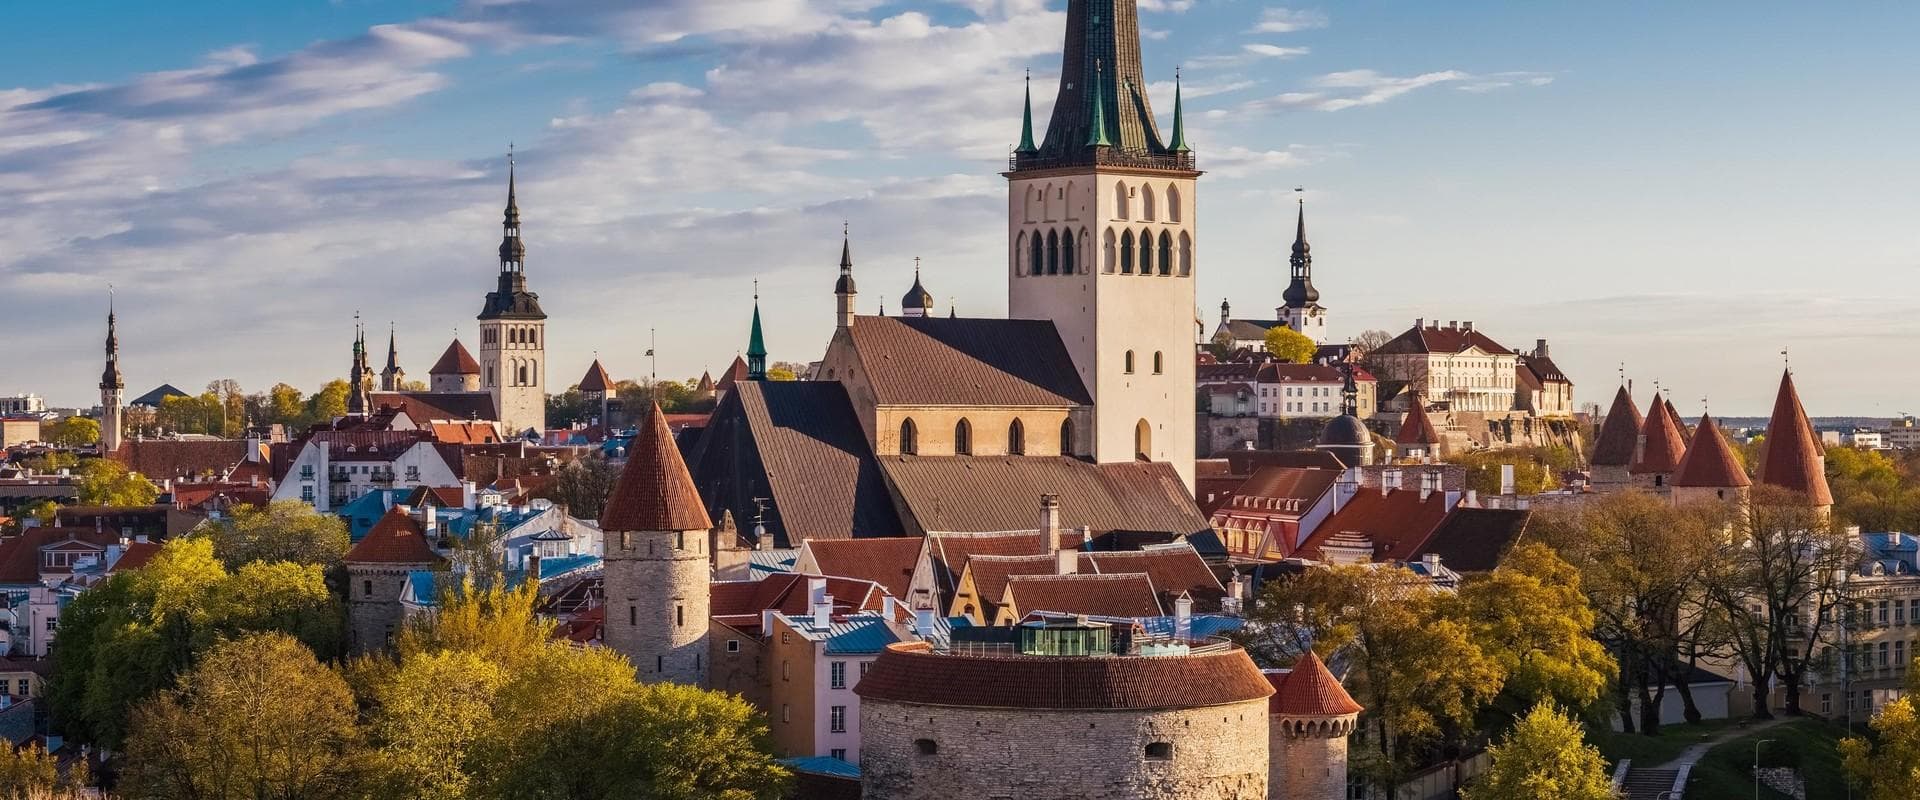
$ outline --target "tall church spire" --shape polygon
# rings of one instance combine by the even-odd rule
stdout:
[[[749,343],[746,353],[749,380],[767,380],[766,350],[764,343],[758,299],[757,280],[755,284],[753,313]]]
[[[105,342],[105,367],[99,387],[102,391],[124,389],[124,382],[118,364],[118,347],[116,327],[116,316],[111,295],[110,300],[107,335]]]
[[[1021,140],[1015,152],[1024,155],[1037,152],[1033,131],[1031,92],[1031,74],[1029,69],[1027,75],[1025,92]]]
[[[852,274],[853,263],[850,252],[850,237],[847,226],[843,224],[843,248],[839,266],[839,276],[835,285],[836,307],[836,329],[845,329],[851,327],[854,321],[857,292]]]
[[[352,362],[348,376],[349,390],[347,409],[349,416],[363,416],[370,411],[368,394],[370,378],[368,371],[365,349],[364,331],[356,313],[355,336],[352,351]]]
[[[405,374],[398,364],[396,336],[392,325],[390,322],[389,339],[389,348],[385,366],[380,375],[381,391],[392,392],[401,390]]]
[[[1015,171],[1099,164],[1141,168],[1192,171],[1194,164],[1190,151],[1172,149],[1161,136],[1144,86],[1138,18],[1138,0],[1069,0],[1058,91],[1044,139],[1034,152],[1016,152]]]
[[[1296,235],[1290,258],[1291,273],[1290,282],[1283,295],[1287,307],[1292,308],[1306,307],[1317,302],[1320,296],[1311,279],[1311,250],[1307,241],[1304,218],[1304,198],[1299,201],[1297,214]]]
[[[517,203],[516,163],[510,146],[509,159],[509,183],[507,201],[503,216],[503,237],[498,249],[500,268],[497,291],[488,294],[480,319],[516,319],[537,320],[546,318],[538,303],[538,295],[526,290],[525,266],[526,248],[522,239],[520,213]]]
[[[118,365],[118,348],[115,311],[110,288],[108,329],[105,341],[105,364],[99,386],[101,404],[100,427],[100,452],[104,455],[118,449],[122,436],[122,401],[124,389],[124,381]]]
[[[1184,119],[1180,75],[1176,69],[1176,91],[1173,130],[1169,149],[1176,153],[1185,153],[1190,152],[1184,133]]]

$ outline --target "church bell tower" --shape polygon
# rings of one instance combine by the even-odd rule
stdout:
[[[483,386],[493,397],[505,435],[514,438],[527,431],[544,432],[546,395],[544,315],[536,293],[527,291],[524,271],[526,250],[520,235],[520,217],[517,205],[513,159],[509,157],[509,189],[503,224],[504,232],[499,249],[500,267],[497,290],[489,293],[479,318],[482,379]]]
[[[1196,161],[1184,135],[1183,110],[1177,82],[1170,139],[1162,139],[1149,103],[1141,59],[1136,0],[1069,0],[1060,85],[1043,140],[1035,144],[1029,87],[1021,137],[1005,176],[1009,182],[1009,315],[1016,318],[1052,320],[1095,404],[1091,452],[1099,462],[1166,461],[1192,486],[1195,454],[1195,279],[1197,266]]]

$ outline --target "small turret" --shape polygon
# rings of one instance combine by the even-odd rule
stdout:
[[[389,349],[385,366],[380,375],[381,390],[385,392],[394,392],[401,391],[405,378],[405,373],[397,362],[397,348],[394,330],[390,323]]]
[[[756,280],[754,295],[754,305],[749,344],[746,352],[748,379],[763,381],[767,378],[766,349],[764,344],[758,299],[757,282]]]
[[[839,276],[835,284],[836,307],[836,329],[846,329],[851,327],[854,322],[857,292],[852,274],[853,263],[850,253],[850,237],[846,229],[843,225],[843,249],[839,267]]]
[[[914,282],[912,286],[902,299],[902,306],[901,317],[925,317],[931,314],[935,302],[933,296],[923,287],[920,276],[920,259],[916,257],[915,264]]]

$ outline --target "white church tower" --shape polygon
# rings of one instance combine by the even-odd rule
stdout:
[[[487,295],[486,304],[479,317],[482,384],[493,396],[502,427],[508,436],[517,436],[530,429],[544,433],[546,400],[544,315],[537,294],[527,291],[524,268],[525,248],[521,240],[519,212],[517,206],[513,163],[510,155],[509,192],[504,215],[504,236],[499,248],[500,266],[497,289]]]
[[[1091,453],[1099,462],[1170,461],[1191,488],[1195,450],[1195,368],[1196,180],[1200,174],[1185,139],[1178,87],[1170,142],[1160,138],[1142,74],[1136,0],[1069,0],[1061,82],[1043,142],[1035,144],[1029,91],[1021,141],[1009,169],[1009,316],[1054,321],[1095,406]]]

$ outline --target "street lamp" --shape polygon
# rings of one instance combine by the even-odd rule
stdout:
[[[1759,770],[1760,769],[1759,754],[1762,745],[1773,742],[1774,740],[1761,739],[1755,742],[1754,771],[1754,796],[1755,800],[1759,800],[1761,782]]]

